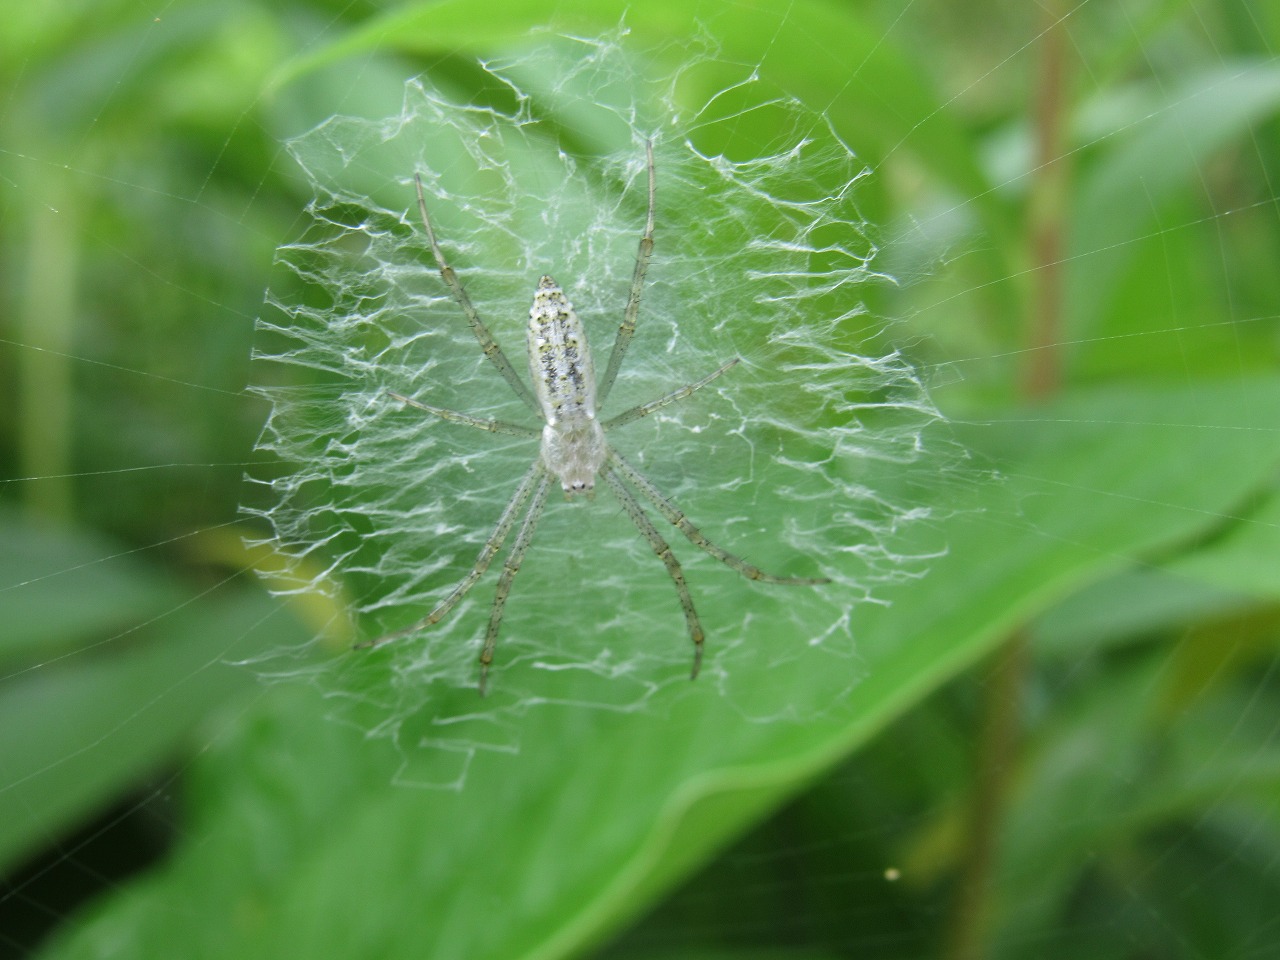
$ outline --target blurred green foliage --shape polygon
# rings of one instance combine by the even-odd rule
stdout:
[[[1280,878],[1280,499],[1276,495],[1280,273],[1280,13],[1242,0],[1061,5],[1059,28],[1039,5],[857,4],[500,2],[482,16],[462,4],[219,3],[31,5],[8,12],[0,44],[0,275],[3,279],[0,558],[0,856],[12,875],[0,925],[0,950],[20,956],[51,929],[46,956],[316,957],[719,956],[1258,957],[1277,949]],[[520,754],[475,756],[459,793],[405,788],[459,758],[402,754],[331,720],[320,694],[303,683],[263,687],[238,661],[310,638],[333,610],[269,599],[236,532],[241,479],[266,411],[246,396],[254,327],[275,248],[298,234],[308,196],[280,143],[334,113],[392,114],[402,79],[425,70],[466,90],[475,56],[496,54],[541,23],[582,35],[614,29],[624,16],[634,38],[678,59],[679,39],[701,29],[723,53],[820,110],[876,172],[860,185],[863,213],[881,228],[886,270],[914,283],[866,291],[876,314],[902,319],[901,341],[936,378],[957,439],[997,481],[940,486],[928,544],[948,547],[925,579],[894,586],[858,623],[865,680],[811,724],[750,724],[715,697],[685,698],[643,717],[544,709],[520,732]],[[150,811],[165,853],[137,877],[87,855],[91,840]],[[1013,694],[973,666],[1013,636],[1028,646]],[[81,870],[105,876],[88,905],[44,881]],[[776,681],[787,696],[821,695],[801,664]],[[1046,71],[1044,50],[1056,30],[1066,31],[1063,72]],[[984,714],[1015,742],[993,767]],[[1038,342],[1045,290],[1060,318]],[[1059,255],[1037,260],[1036,230],[1046,230]],[[1048,389],[1028,377],[1036,359],[1048,362]],[[1048,165],[1035,145],[1060,125]]]

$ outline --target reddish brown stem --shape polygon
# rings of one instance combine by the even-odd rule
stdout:
[[[1060,3],[1045,3],[1046,26],[1042,35],[1034,119],[1036,151],[1027,212],[1027,241],[1034,261],[1027,301],[1028,350],[1020,378],[1021,392],[1027,401],[1043,401],[1059,391],[1063,377],[1062,345],[1063,277],[1069,184],[1068,154],[1064,149],[1067,100],[1066,65],[1069,38]],[[968,813],[962,864],[958,875],[944,955],[949,960],[978,960],[988,954],[996,905],[1000,835],[1019,760],[1022,717],[1021,700],[1030,658],[1026,631],[1021,629],[1008,637],[991,661],[983,685],[982,719],[976,758],[977,771]]]

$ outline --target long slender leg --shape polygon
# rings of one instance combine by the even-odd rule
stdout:
[[[691,679],[696,679],[701,666],[705,636],[695,609],[681,566],[666,542],[644,512],[640,505],[613,470],[606,466],[601,470],[601,474],[619,500],[627,514],[664,564],[675,585],[686,620],[690,636],[695,648]]]
[[[659,409],[686,397],[717,378],[740,362],[740,358],[735,357],[708,375],[658,399],[629,409],[603,422],[602,427],[607,431],[613,428],[645,417]]]
[[[502,514],[490,537],[483,546],[473,568],[445,599],[427,616],[405,628],[356,645],[355,649],[372,648],[413,634],[440,621],[457,605],[485,572],[496,554],[501,547],[534,488],[539,483],[544,497],[547,480],[544,466],[540,457],[529,469]]]
[[[602,406],[612,388],[635,330],[645,277],[653,250],[653,237],[655,218],[655,177],[652,142],[646,141],[646,153],[648,180],[648,211],[645,231],[639,243],[635,268],[624,318],[619,328],[604,377],[598,391],[598,404]]]
[[[539,412],[539,407],[531,392],[485,326],[452,268],[448,264],[437,241],[427,210],[420,177],[415,173],[415,183],[420,214],[427,233],[433,255],[438,265],[442,279],[461,308],[486,357],[494,364],[513,390],[533,412]]]
[[[491,419],[482,419],[458,412],[423,403],[393,391],[388,391],[388,395],[403,403],[431,414],[443,420],[473,427],[490,432],[526,438],[538,438],[541,432],[534,428]]]
[[[514,577],[519,570],[529,546],[547,499],[549,480],[545,470],[540,470],[541,477],[529,508],[503,569],[495,595],[490,621],[480,659],[479,691],[481,696],[485,695],[487,677],[493,658],[498,633],[505,605]]]
[[[749,579],[770,583],[796,585],[816,585],[831,582],[828,578],[779,577],[766,573],[753,565],[720,548],[709,540],[642,474],[611,449],[608,455],[608,464],[640,491],[670,523],[679,529],[693,544]]]

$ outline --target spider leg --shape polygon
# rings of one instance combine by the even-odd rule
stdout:
[[[545,497],[546,475],[545,468],[540,458],[528,470],[503,512],[490,536],[482,548],[473,568],[445,599],[427,616],[405,628],[356,645],[353,649],[366,649],[409,636],[440,621],[457,605],[485,572],[506,538],[533,490],[535,485],[541,482],[540,489]]]
[[[502,621],[504,608],[514,578],[531,543],[533,535],[547,499],[549,478],[540,458],[535,465],[536,473],[532,469],[528,478],[540,477],[531,503],[503,569],[495,595],[489,624],[480,658],[479,692],[481,696],[485,695],[487,677],[493,658],[499,628]]]
[[[614,383],[635,330],[645,277],[653,250],[653,237],[655,217],[655,177],[652,141],[646,141],[646,155],[648,178],[648,208],[646,229],[639,243],[633,279],[623,320],[619,328],[604,377],[598,390],[598,402],[602,406]]]
[[[606,431],[645,417],[659,409],[686,397],[717,378],[740,362],[740,358],[735,357],[718,368],[710,374],[658,399],[629,409],[603,422],[602,426]]]
[[[605,466],[600,473],[611,488],[632,521],[664,564],[675,585],[695,650],[690,679],[696,679],[701,666],[705,636],[695,609],[681,566],[666,542],[644,512],[639,503],[610,466]]]
[[[677,527],[691,543],[749,579],[769,583],[795,585],[816,585],[831,582],[828,578],[779,577],[766,573],[755,566],[720,548],[709,540],[646,477],[610,448],[608,456],[608,464],[641,492],[673,526]]]
[[[431,414],[443,420],[473,427],[493,433],[497,433],[526,438],[536,438],[540,436],[540,431],[534,428],[491,419],[476,418],[469,415],[423,403],[393,391],[387,391],[389,396],[403,403]]]
[[[539,407],[527,385],[521,380],[512,365],[480,318],[468,295],[458,279],[453,269],[449,266],[437,241],[427,210],[420,176],[415,173],[415,183],[420,214],[429,239],[431,249],[438,266],[442,279],[461,308],[486,357],[494,364],[512,389],[531,410],[538,414]]]

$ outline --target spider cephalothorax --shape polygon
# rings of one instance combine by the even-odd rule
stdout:
[[[579,493],[592,497],[597,477],[603,480],[667,569],[676,589],[695,651],[691,679],[699,675],[705,636],[678,560],[631,491],[635,489],[696,546],[750,579],[777,584],[814,585],[829,582],[824,578],[793,578],[772,576],[712,543],[642,474],[613,450],[606,437],[610,430],[643,417],[696,391],[738,363],[736,357],[701,379],[654,400],[600,421],[597,412],[607,399],[635,330],[645,277],[653,249],[655,180],[652,144],[647,142],[648,210],[628,300],[603,379],[597,389],[593,361],[585,331],[563,291],[550,276],[542,275],[534,296],[528,332],[529,371],[535,389],[531,392],[485,326],[440,248],[428,214],[420,179],[415,177],[419,210],[440,275],[462,310],[484,352],[518,396],[543,422],[541,429],[477,417],[436,407],[394,392],[389,396],[444,420],[498,433],[541,440],[540,453],[524,476],[469,573],[429,615],[406,628],[358,645],[370,647],[413,634],[445,617],[483,575],[524,511],[524,516],[499,581],[481,654],[480,692],[484,692],[507,596],[533,537],[553,477],[559,481],[568,499]]]

